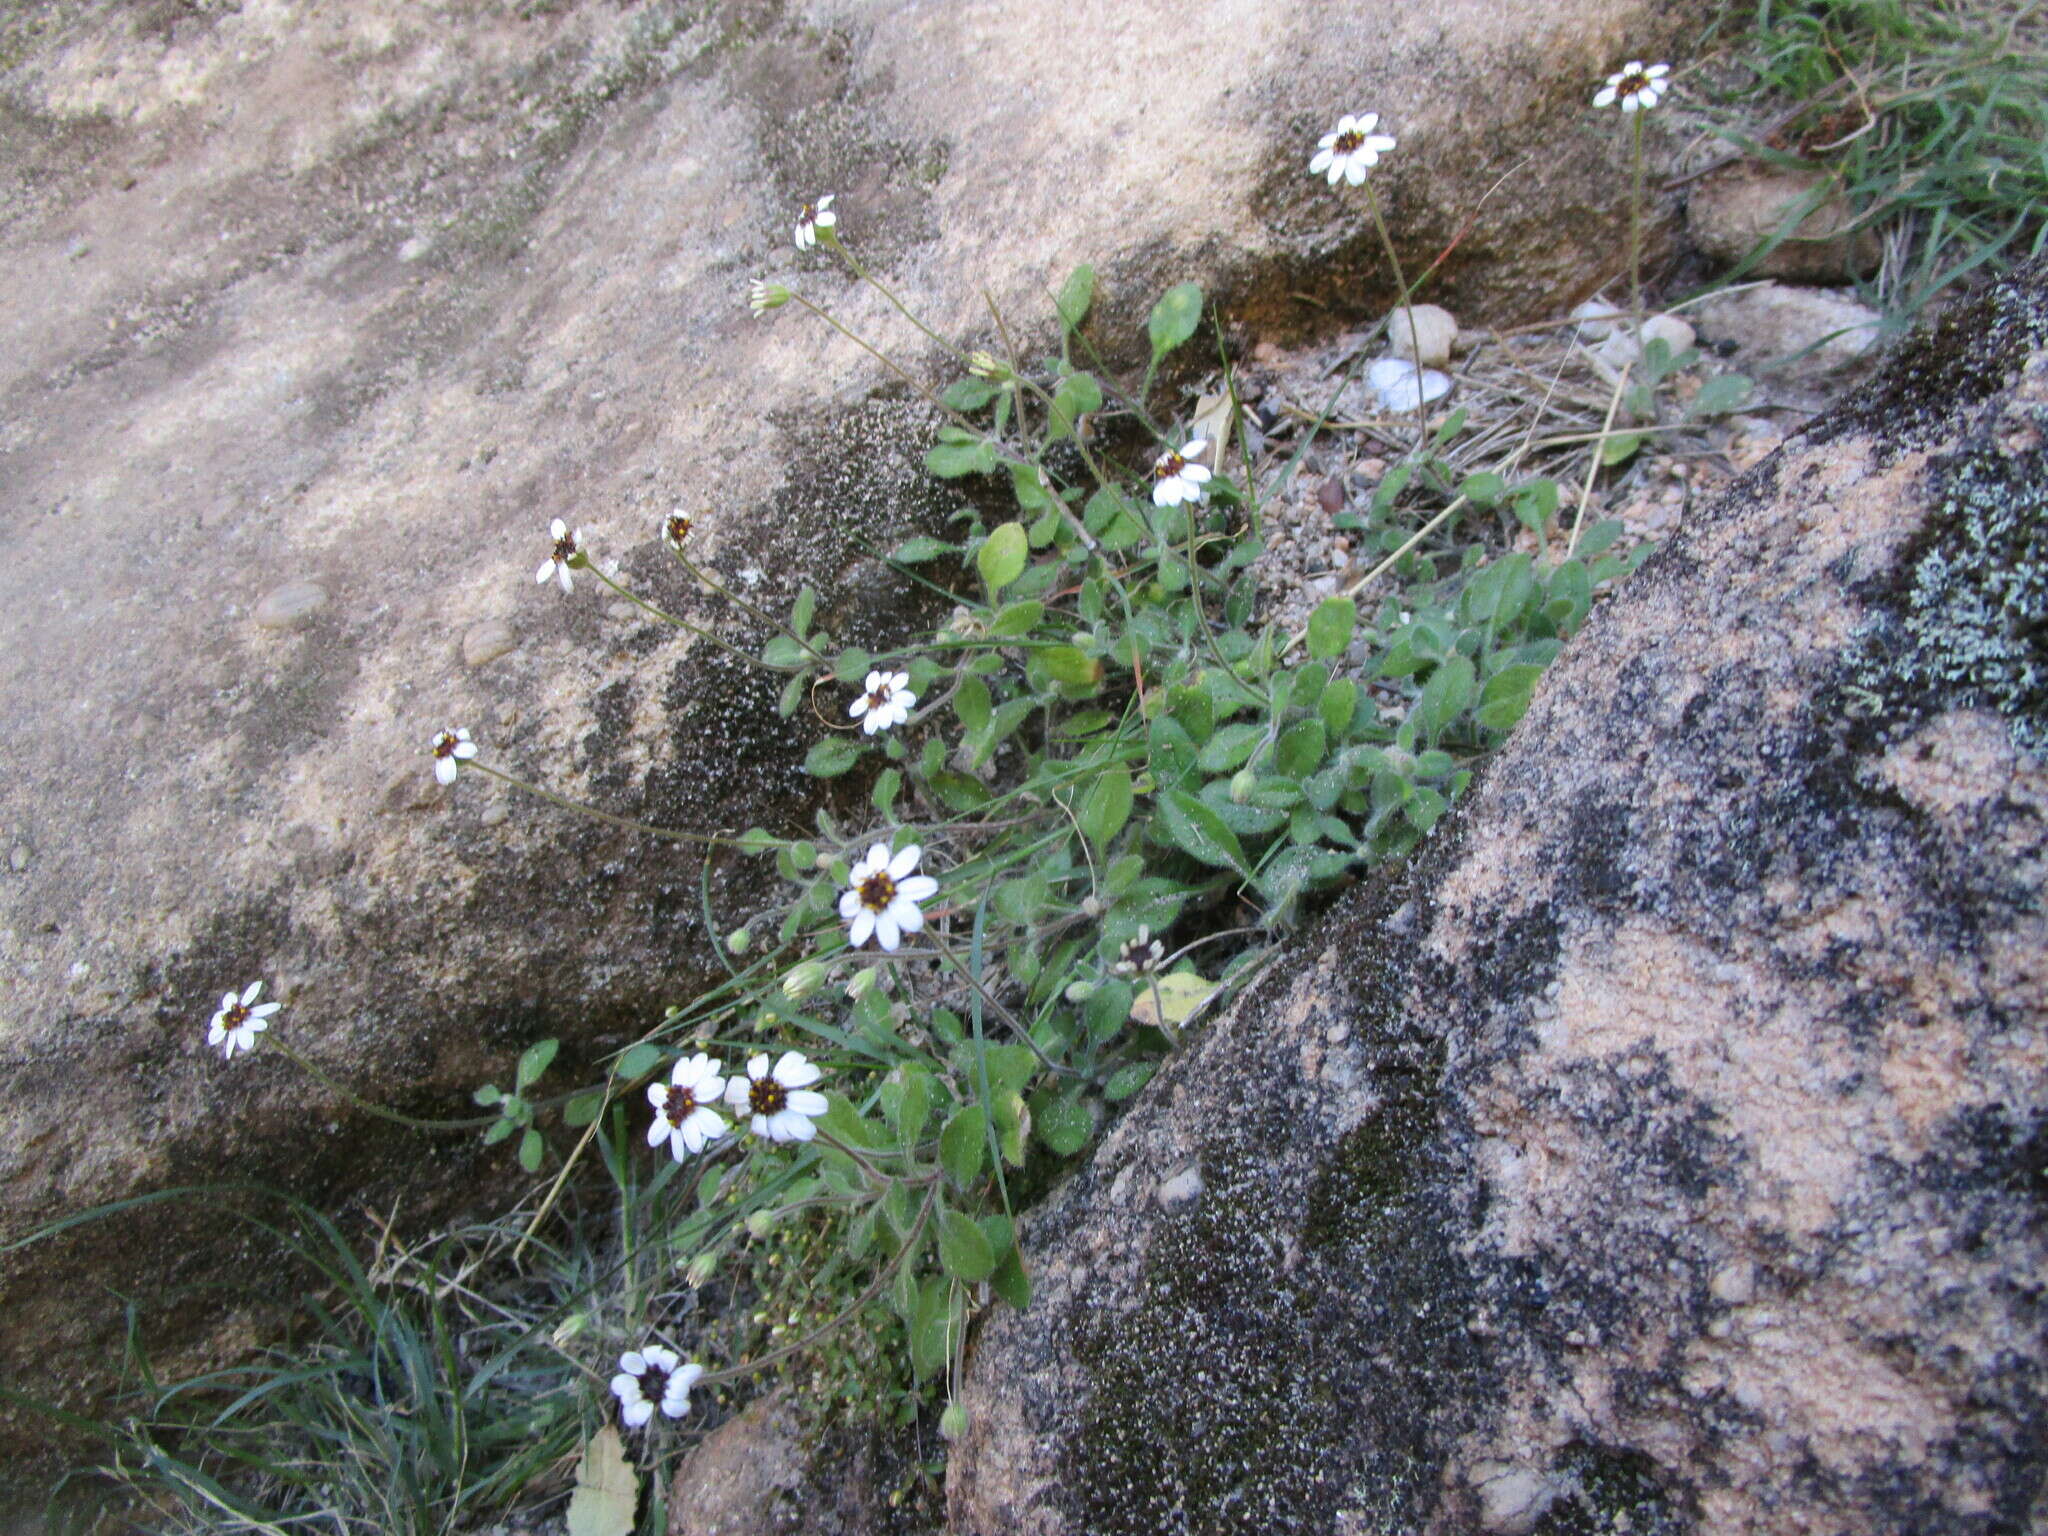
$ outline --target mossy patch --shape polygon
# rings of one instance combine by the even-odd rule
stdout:
[[[2037,757],[2048,757],[2048,450],[2008,454],[1985,442],[1943,464],[1933,494],[1938,507],[1908,560],[1901,589],[1864,629],[1848,697],[1865,712],[1893,721],[1913,721],[1944,708],[1993,709],[2009,721],[2014,745]]]

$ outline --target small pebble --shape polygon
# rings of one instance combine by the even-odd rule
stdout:
[[[480,824],[487,827],[494,827],[503,823],[508,819],[509,813],[505,805],[500,802],[486,807],[479,816]]]
[[[517,633],[509,621],[495,618],[480,621],[468,627],[462,638],[462,653],[464,664],[472,668],[479,667],[514,650],[519,643]]]
[[[1623,317],[1623,311],[1601,300],[1589,300],[1575,307],[1570,317],[1578,321],[1577,334],[1580,339],[1588,341],[1601,341],[1615,331],[1615,323]]]
[[[327,604],[329,597],[327,590],[316,581],[301,580],[287,583],[271,590],[257,604],[253,613],[255,624],[266,629],[281,630],[297,626]]]
[[[1664,340],[1674,358],[1693,346],[1696,338],[1694,327],[1682,318],[1668,314],[1660,314],[1645,320],[1641,332],[1643,341]]]
[[[24,872],[30,862],[31,854],[29,847],[25,844],[17,844],[10,851],[8,860],[10,869],[16,873]]]
[[[635,604],[622,600],[609,603],[606,611],[610,618],[619,622],[634,622],[642,616],[641,611]]]
[[[1203,1190],[1203,1181],[1198,1163],[1189,1165],[1161,1183],[1156,1190],[1156,1198],[1162,1207],[1171,1209],[1194,1200]]]
[[[1346,494],[1341,480],[1334,475],[1325,479],[1318,491],[1318,502],[1324,513],[1334,516],[1342,512],[1346,502]]]
[[[1410,343],[1410,310],[1406,307],[1395,310],[1388,318],[1386,332],[1390,351],[1397,357],[1419,360],[1425,367],[1440,367],[1448,362],[1459,331],[1455,318],[1446,310],[1436,305],[1418,304],[1411,307],[1416,345]]]

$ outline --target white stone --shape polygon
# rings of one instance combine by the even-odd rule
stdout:
[[[1386,330],[1389,349],[1393,356],[1418,361],[1426,367],[1440,367],[1448,362],[1459,331],[1458,324],[1450,312],[1437,305],[1418,304],[1395,309],[1388,318]],[[1411,343],[1410,326],[1412,313],[1414,339]]]
[[[257,625],[266,629],[281,630],[296,627],[327,604],[329,597],[327,590],[317,582],[308,579],[286,583],[269,591],[256,605],[252,617]]]

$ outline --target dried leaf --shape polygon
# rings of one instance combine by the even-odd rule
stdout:
[[[622,1440],[616,1428],[606,1427],[585,1444],[578,1468],[576,1486],[566,1513],[568,1536],[629,1536],[634,1527],[639,1493],[636,1474],[626,1457]]]
[[[1140,1024],[1159,1027],[1162,1009],[1166,1025],[1176,1026],[1184,1022],[1215,992],[1218,984],[1192,972],[1183,971],[1156,978],[1156,986],[1141,983],[1137,986],[1130,1019]]]

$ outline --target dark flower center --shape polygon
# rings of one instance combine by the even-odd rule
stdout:
[[[886,870],[878,871],[864,879],[859,888],[859,897],[863,906],[878,913],[886,910],[894,899],[897,889],[896,883]]]
[[[232,1031],[245,1023],[252,1016],[250,1007],[238,1001],[224,1010],[222,1016],[222,1027],[226,1030]]]
[[[553,557],[557,563],[567,564],[575,554],[577,548],[574,536],[566,534],[554,542]]]
[[[1178,476],[1186,466],[1186,462],[1179,454],[1168,452],[1155,463],[1155,478],[1162,480]]]
[[[451,734],[445,732],[436,738],[434,745],[434,755],[438,758],[447,758],[452,756],[458,744],[458,738]]]
[[[663,1108],[664,1115],[671,1124],[678,1127],[699,1107],[693,1090],[678,1086],[672,1086],[666,1098]]]
[[[668,540],[673,544],[680,545],[686,540],[692,528],[691,518],[678,514],[669,516],[666,523],[666,532]]]
[[[750,1108],[755,1115],[772,1116],[781,1112],[787,1105],[787,1091],[783,1085],[771,1076],[751,1080],[749,1094]]]
[[[671,1373],[652,1360],[648,1360],[641,1378],[643,1396],[648,1400],[657,1404],[664,1398]]]
[[[1632,97],[1646,90],[1651,84],[1649,77],[1640,71],[1625,74],[1618,88],[1619,95]]]
[[[1354,129],[1338,134],[1333,147],[1338,154],[1351,154],[1363,146],[1365,138],[1364,134]]]
[[[891,684],[885,681],[869,692],[866,697],[867,706],[871,709],[875,709],[887,703],[893,695],[893,688]]]

